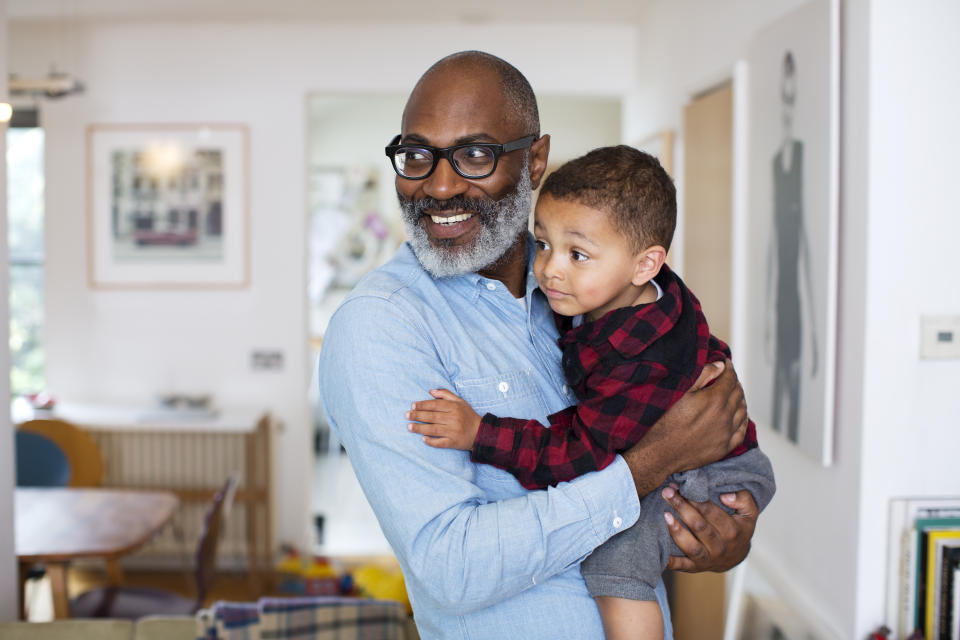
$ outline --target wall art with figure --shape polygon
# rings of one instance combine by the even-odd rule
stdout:
[[[744,372],[751,413],[758,424],[765,424],[825,466],[832,459],[837,279],[838,157],[838,57],[837,8],[835,0],[812,0],[755,35],[748,52],[748,174],[747,231],[749,259],[745,317],[748,324],[747,363]]]

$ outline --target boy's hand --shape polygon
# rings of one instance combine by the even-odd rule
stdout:
[[[482,417],[476,413],[465,400],[447,390],[431,390],[430,394],[436,399],[412,403],[412,410],[406,413],[406,418],[418,422],[408,424],[408,430],[424,436],[423,441],[432,447],[458,449],[468,451],[472,450]]]

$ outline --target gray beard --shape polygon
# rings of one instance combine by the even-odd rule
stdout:
[[[518,236],[527,229],[532,199],[529,165],[525,159],[515,190],[498,200],[467,199],[459,196],[443,201],[427,198],[414,201],[400,197],[400,206],[409,244],[420,263],[431,275],[438,278],[462,275],[479,271],[496,263],[514,244]],[[420,221],[426,209],[457,209],[471,212],[480,217],[481,228],[471,244],[458,246],[433,246]]]

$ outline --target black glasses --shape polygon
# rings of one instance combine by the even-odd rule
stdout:
[[[503,144],[489,143],[468,143],[444,148],[415,144],[399,144],[401,135],[397,135],[385,149],[385,153],[391,160],[396,173],[403,178],[415,180],[424,179],[431,175],[441,158],[446,158],[458,175],[470,179],[481,179],[490,176],[496,169],[500,155],[528,147],[532,144],[537,136],[531,135]]]

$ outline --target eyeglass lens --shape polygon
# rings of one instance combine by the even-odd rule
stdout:
[[[496,162],[496,155],[493,150],[487,147],[470,145],[456,148],[447,156],[458,172],[468,177],[480,177],[488,175],[492,172]],[[402,175],[413,178],[421,177],[430,173],[435,163],[434,152],[429,149],[410,146],[405,146],[398,148],[394,155],[395,166]]]

